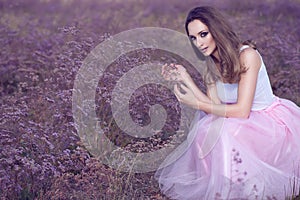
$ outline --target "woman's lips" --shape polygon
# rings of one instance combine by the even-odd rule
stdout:
[[[205,53],[208,47],[204,47],[206,48],[201,49],[202,53]]]

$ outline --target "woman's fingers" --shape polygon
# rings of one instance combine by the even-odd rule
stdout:
[[[172,63],[170,64],[164,64],[162,67],[161,75],[163,76],[165,80],[179,81],[183,80],[184,73],[186,73],[186,69],[181,65],[176,64]]]
[[[173,69],[171,69],[169,64],[164,64],[162,67],[162,73],[161,73],[164,78],[164,79],[169,80],[173,79],[172,78],[172,71],[171,70]]]
[[[164,64],[162,67],[161,76],[162,74],[163,78],[167,80],[171,80],[172,78],[172,70],[171,72],[172,68],[169,64]]]
[[[180,71],[186,71],[186,68],[184,66],[180,65],[176,64],[178,65],[175,65],[175,68]]]
[[[162,67],[161,75],[162,73],[162,75],[165,74],[166,70],[166,68],[168,65],[169,64],[164,64]]]
[[[185,92],[188,92],[190,89],[183,84],[180,84],[180,88]]]
[[[174,93],[176,97],[180,102],[181,100],[180,96],[182,95],[180,91],[179,90],[178,84],[175,84],[174,87]]]

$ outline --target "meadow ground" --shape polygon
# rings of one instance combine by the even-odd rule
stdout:
[[[160,1],[132,0],[125,1],[101,0],[78,1],[72,0],[51,1],[45,0],[22,0],[18,1],[0,0],[0,103],[0,199],[167,199],[160,191],[157,183],[153,177],[153,172],[143,173],[124,172],[112,168],[103,164],[88,152],[77,134],[72,113],[72,92],[75,78],[85,58],[92,49],[112,35],[135,28],[144,27],[163,27],[184,33],[184,22],[187,12],[193,7],[199,5],[214,5],[225,13],[242,39],[254,39],[266,63],[274,93],[278,96],[289,99],[300,105],[300,65],[299,60],[300,42],[300,4],[298,0],[272,0],[264,1],[214,0],[210,1],[192,0],[183,1],[179,0]],[[119,137],[117,128],[109,126],[109,133],[116,144],[124,148],[144,151],[162,146],[169,140],[158,136],[145,145],[140,141],[131,141],[130,137]],[[97,90],[113,87],[115,77],[107,76],[105,84],[99,83]],[[101,107],[101,95],[97,107],[101,117],[111,116],[107,107]],[[112,65],[112,69],[118,71],[121,61]],[[148,59],[155,54],[145,52],[144,57]]]

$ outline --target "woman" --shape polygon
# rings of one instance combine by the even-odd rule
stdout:
[[[251,42],[241,43],[239,39],[223,16],[216,9],[209,7],[198,7],[191,10],[187,17],[185,26],[187,34],[192,42],[207,59],[207,67],[203,78],[207,86],[207,94],[203,93],[195,84],[184,66],[171,64],[163,66],[162,74],[166,80],[178,80],[174,87],[174,93],[179,101],[198,110],[198,114],[195,118],[188,137],[190,145],[178,159],[159,169],[155,175],[163,192],[172,199],[275,199],[283,199],[288,196],[298,194],[300,179],[300,128],[298,124],[300,120],[300,109],[293,102],[274,96],[271,87],[264,63],[259,53]]]

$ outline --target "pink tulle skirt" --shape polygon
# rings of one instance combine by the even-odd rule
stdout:
[[[277,199],[281,200],[291,196],[299,194],[300,180],[300,109],[292,102],[288,100],[277,98],[272,105],[266,109],[258,111],[252,111],[248,119],[218,117],[213,115],[205,115],[200,111],[195,118],[188,137],[189,144],[180,156],[162,167],[156,171],[155,176],[159,183],[162,192],[172,199],[204,200],[221,199]],[[177,157],[171,154],[170,157]]]

